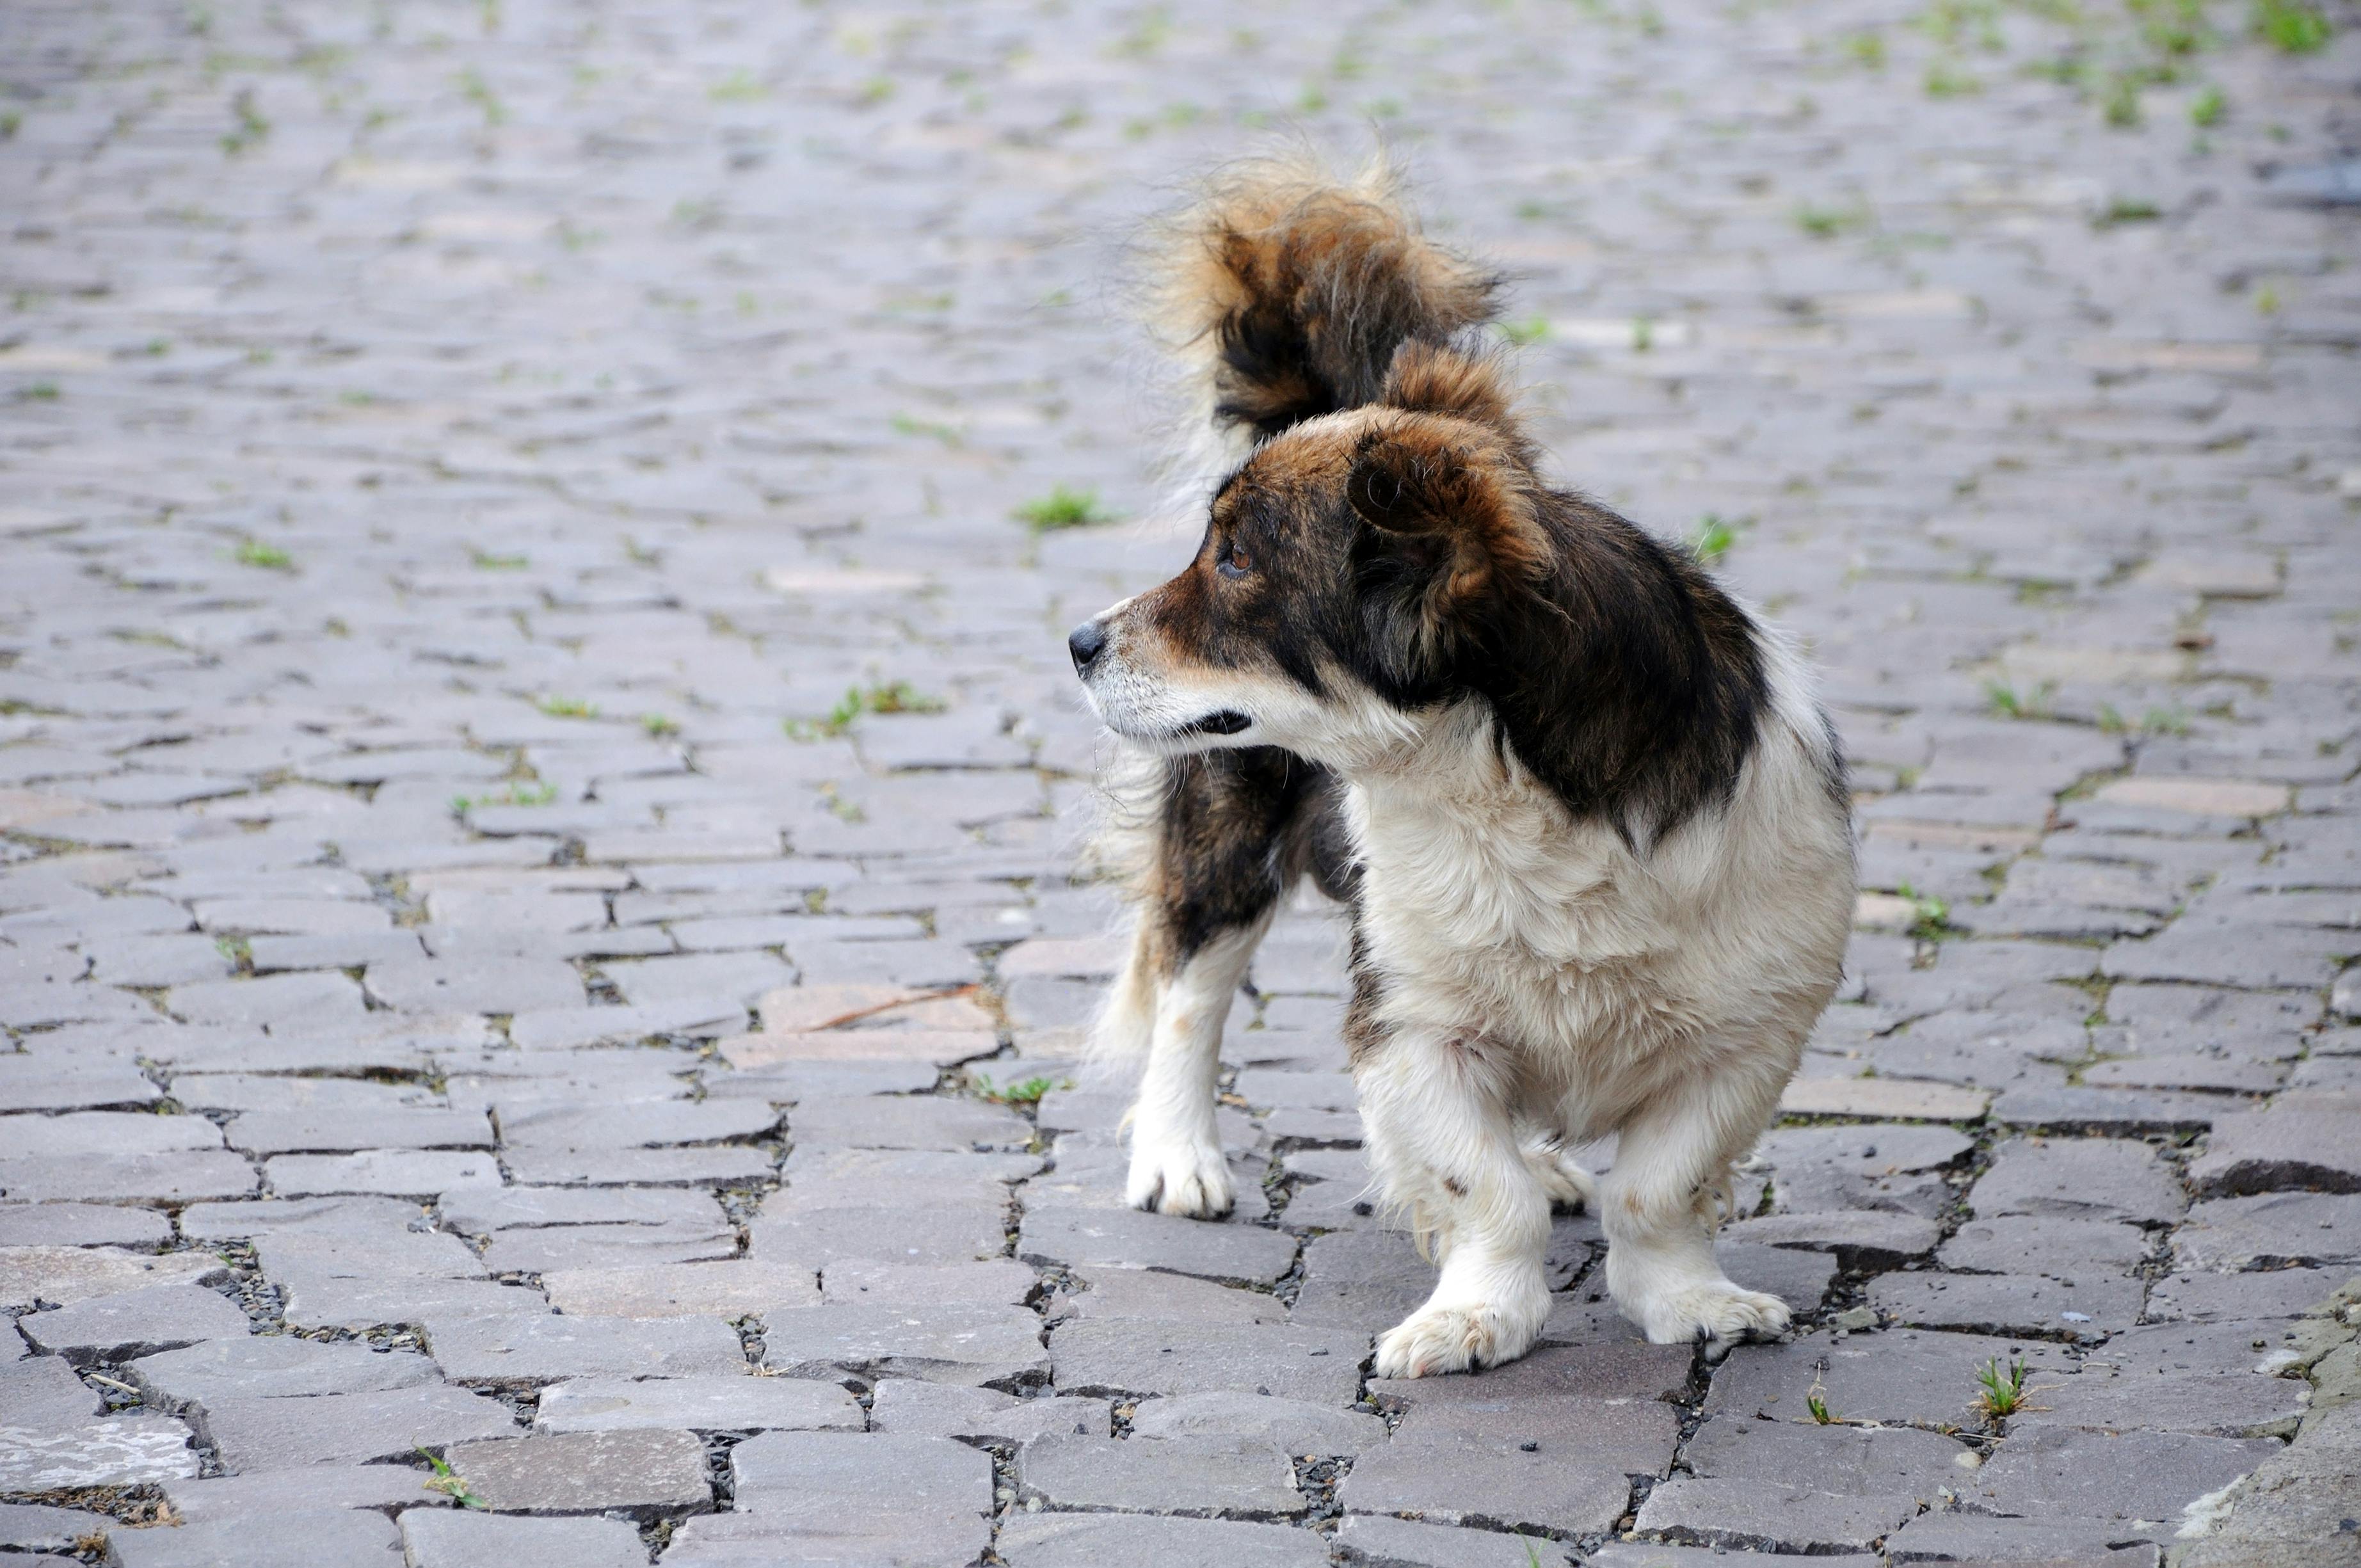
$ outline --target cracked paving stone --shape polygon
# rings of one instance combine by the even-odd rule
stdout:
[[[2110,1222],[2034,1215],[2019,1215],[1966,1222],[1938,1249],[1937,1259],[1945,1268],[1990,1274],[2027,1273],[2070,1277],[2099,1271],[2126,1275],[2156,1251],[2155,1238],[2138,1227]]]
[[[227,1522],[291,1512],[307,1513],[339,1508],[381,1510],[415,1506],[445,1507],[444,1496],[424,1486],[434,1477],[423,1464],[315,1465],[252,1475],[166,1481],[161,1487],[175,1510],[191,1525]]]
[[[705,1509],[712,1504],[702,1444],[693,1432],[677,1430],[642,1429],[536,1435],[454,1444],[445,1452],[445,1460],[496,1514],[594,1514],[612,1511],[643,1517]]]
[[[1180,1320],[1219,1323],[1268,1323],[1291,1321],[1290,1310],[1278,1296],[1173,1274],[1142,1269],[1107,1266],[1079,1270],[1073,1278],[1085,1288],[1059,1295],[1051,1312],[1055,1318]]]
[[[2361,1195],[2275,1193],[2204,1201],[2191,1206],[2187,1223],[2173,1235],[2172,1255],[2176,1268],[2233,1272],[2295,1266],[2344,1267],[2361,1262]]]
[[[2191,1163],[2187,1179],[2192,1190],[2203,1197],[2215,1198],[2293,1190],[2343,1193],[2361,1192],[2361,1095],[2289,1092],[2269,1111],[2230,1114],[2216,1119],[2205,1153]]]
[[[1559,1568],[1568,1561],[1565,1545],[1543,1536],[1477,1529],[1463,1529],[1379,1515],[1349,1515],[1339,1524],[1335,1536],[1348,1564],[1382,1564],[1386,1568]]]
[[[344,1155],[285,1155],[267,1159],[264,1172],[273,1192],[282,1198],[351,1194],[404,1196],[429,1201],[440,1192],[467,1187],[499,1187],[502,1179],[498,1160],[489,1153],[375,1149]]]
[[[27,1314],[16,1320],[18,1330],[37,1353],[61,1355],[79,1366],[103,1361],[124,1361],[213,1339],[246,1337],[252,1330],[246,1314],[234,1303],[212,1290],[182,1282],[145,1287],[85,1299],[55,1310]]]
[[[1528,1452],[1519,1442],[1444,1431],[1423,1440],[1394,1442],[1362,1454],[1336,1491],[1338,1503],[1351,1513],[1413,1513],[1437,1523],[1572,1534],[1594,1533],[1609,1529],[1630,1506],[1631,1476],[1613,1462],[1566,1452]]]
[[[1368,1349],[1367,1335],[1279,1325],[1214,1325],[1135,1320],[1078,1320],[1057,1325],[1051,1333],[1049,1352],[1056,1386],[1067,1392],[1116,1395],[1174,1395],[1227,1390],[1273,1396],[1341,1408],[1351,1404],[1359,1387],[1361,1363]]]
[[[12,1203],[37,1203],[56,1201],[172,1204],[247,1197],[258,1189],[254,1168],[237,1154],[216,1148],[181,1153],[138,1154],[76,1153],[35,1157],[0,1156],[0,1194]]]
[[[822,1297],[829,1304],[908,1307],[951,1305],[983,1307],[1027,1305],[1042,1291],[1035,1271],[1011,1259],[991,1260],[934,1265],[847,1260],[829,1265],[822,1283]],[[1160,1276],[1170,1285],[1175,1277]]]
[[[1845,1211],[1816,1213],[1778,1213],[1730,1223],[1720,1233],[1722,1241],[1821,1252],[1832,1255],[1841,1267],[1858,1269],[1893,1268],[1929,1254],[1940,1241],[1940,1227],[1931,1218],[1877,1211]]]
[[[45,1246],[0,1247],[0,1306],[15,1311],[31,1310],[36,1302],[62,1305],[152,1285],[177,1283],[206,1285],[229,1277],[229,1268],[213,1255],[202,1253],[142,1254],[105,1247]]]
[[[1152,1562],[1163,1568],[1323,1568],[1330,1559],[1321,1536],[1277,1525],[1200,1519],[1042,1513],[1015,1516],[1002,1526],[994,1546],[1008,1568],[1099,1568],[1114,1563]]]
[[[454,1508],[406,1509],[399,1518],[405,1568],[478,1568],[496,1562],[503,1568],[645,1568],[648,1549],[629,1521],[608,1519],[514,1517]]]
[[[1161,1514],[1180,1513],[1254,1519],[1281,1519],[1302,1513],[1310,1504],[1294,1485],[1292,1464],[1287,1452],[1268,1441],[1238,1435],[1141,1438],[1120,1442],[1091,1436],[1051,1434],[1027,1441],[1017,1453],[1015,1472],[1021,1497],[1056,1509]]]
[[[1022,1148],[1035,1136],[1032,1124],[1005,1108],[979,1102],[953,1100],[937,1096],[884,1096],[809,1098],[794,1106],[789,1125],[796,1142],[821,1148],[862,1148],[911,1150],[969,1150],[982,1148]]]
[[[864,1414],[850,1391],[834,1384],[788,1377],[763,1377],[747,1375],[710,1375],[660,1378],[583,1378],[553,1385],[542,1389],[533,1427],[543,1433],[596,1432],[656,1428],[707,1431],[864,1430]]]
[[[191,1432],[181,1421],[156,1414],[100,1415],[104,1405],[94,1389],[83,1383],[62,1360],[53,1357],[28,1357],[12,1364],[0,1363],[0,1493],[21,1494],[84,1486],[144,1485],[197,1474],[201,1459],[189,1445]]]
[[[1691,1346],[1639,1343],[1542,1349],[1518,1361],[1472,1375],[1412,1379],[1371,1379],[1368,1398],[1388,1408],[1440,1409],[1452,1408],[1506,1409],[1521,1400],[1581,1397],[1612,1400],[1679,1401],[1686,1396],[1694,1354]]]

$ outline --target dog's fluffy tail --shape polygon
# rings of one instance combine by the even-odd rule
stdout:
[[[1400,173],[1379,159],[1349,181],[1337,181],[1306,152],[1237,164],[1209,180],[1196,203],[1160,224],[1150,235],[1154,326],[1187,365],[1205,420],[1252,442],[1269,438],[1300,421],[1377,400],[1397,351],[1408,342],[1440,343],[1496,315],[1501,275],[1425,237],[1401,199]]]

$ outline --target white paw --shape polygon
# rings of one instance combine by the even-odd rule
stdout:
[[[1228,1212],[1235,1202],[1232,1180],[1219,1146],[1176,1139],[1153,1139],[1136,1135],[1126,1186],[1126,1200],[1132,1207],[1180,1217],[1213,1218]]]
[[[1379,1338],[1377,1347],[1374,1376],[1380,1378],[1415,1378],[1490,1366],[1518,1359],[1528,1352],[1538,1334],[1545,1310],[1542,1312],[1484,1303],[1442,1306],[1430,1303]]]
[[[1721,1348],[1749,1337],[1768,1338],[1781,1333],[1789,1326],[1791,1315],[1787,1306],[1776,1297],[1740,1288],[1725,1279],[1665,1292],[1638,1303],[1632,1315],[1652,1342],[1661,1343],[1688,1343],[1702,1338]]]

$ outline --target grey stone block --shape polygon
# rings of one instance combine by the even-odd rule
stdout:
[[[554,1385],[541,1390],[534,1427],[544,1433],[594,1432],[651,1428],[714,1431],[794,1430],[864,1430],[863,1413],[851,1393],[836,1384],[792,1378],[719,1375],[661,1378],[583,1378]]]
[[[314,1464],[407,1459],[420,1443],[438,1447],[461,1441],[511,1435],[516,1423],[505,1405],[468,1390],[437,1384],[370,1392],[279,1398],[214,1394],[192,1411],[192,1420],[231,1473],[247,1474]]]
[[[978,1148],[1022,1148],[1033,1138],[1033,1125],[1011,1110],[983,1102],[933,1096],[870,1096],[807,1099],[796,1105],[789,1119],[790,1135],[799,1144],[822,1148],[849,1147],[887,1149],[964,1151]]]
[[[1286,1274],[1295,1261],[1296,1241],[1285,1233],[1240,1223],[1213,1223],[1126,1209],[1061,1203],[1052,1206],[1027,1206],[1018,1239],[1018,1257],[1034,1264],[1062,1265],[1086,1274],[1093,1268],[1139,1268],[1189,1275],[1222,1282],[1268,1285]]]
[[[853,1259],[830,1264],[822,1281],[822,1298],[828,1304],[910,1307],[951,1305],[983,1307],[1027,1305],[1041,1292],[1041,1282],[1034,1270],[1013,1260],[997,1258],[963,1263],[932,1265],[880,1263]]]
[[[825,1305],[772,1312],[764,1318],[764,1363],[769,1367],[798,1376],[898,1376],[956,1384],[1008,1386],[1040,1380],[1049,1368],[1049,1356],[1040,1344],[1040,1319],[1022,1308],[906,1308]]]
[[[251,1331],[247,1317],[236,1305],[212,1290],[190,1284],[165,1284],[89,1299],[53,1311],[30,1313],[17,1320],[18,1330],[36,1352],[61,1355],[79,1366],[101,1361],[125,1361],[216,1338],[243,1338]]]
[[[1969,1484],[1960,1488],[1963,1498],[1980,1510],[2006,1515],[2059,1516],[2071,1519],[2178,1521],[2188,1504],[2227,1486],[2283,1450],[2278,1442],[2148,1431],[2094,1431],[2045,1426],[2010,1434]]]
[[[1003,1199],[946,1197],[930,1203],[861,1204],[766,1212],[749,1226],[750,1249],[759,1258],[782,1258],[826,1268],[842,1261],[924,1265],[947,1265],[999,1258],[1007,1251],[1007,1202]]]
[[[326,1509],[159,1529],[115,1530],[109,1537],[115,1562],[124,1568],[403,1568],[399,1535],[394,1523],[383,1515],[358,1509]]]
[[[1806,1480],[1681,1478],[1657,1486],[1640,1510],[1633,1528],[1640,1533],[1671,1541],[1762,1552],[1783,1550],[1813,1555],[1864,1552],[1917,1513],[1917,1500],[1906,1494],[1846,1496],[1816,1489]]]
[[[2130,1327],[2139,1318],[2145,1293],[2143,1282],[2092,1266],[2058,1278],[2026,1274],[1973,1275],[1907,1273],[1887,1275],[1871,1283],[1868,1301],[1879,1312],[1905,1324],[1998,1334],[2024,1334],[2092,1341]]]
[[[2361,1195],[2277,1193],[2205,1201],[2192,1206],[2187,1223],[2173,1236],[2173,1259],[2177,1268],[2229,1271],[2285,1268],[2289,1266],[2345,1267],[2361,1262]]]
[[[2204,1197],[2221,1197],[2293,1190],[2344,1193],[2361,1192],[2361,1095],[2288,1093],[2271,1110],[2217,1117],[2206,1151],[2190,1165],[2188,1179],[2192,1189]]]
[[[1740,1221],[1722,1227],[1723,1243],[1761,1245],[1823,1252],[1833,1255],[1841,1266],[1871,1270],[1895,1267],[1930,1253],[1940,1240],[1940,1229],[1933,1220],[1916,1215],[1873,1211],[1846,1211],[1813,1213],[1779,1213]]]
[[[2157,1250],[2157,1240],[2139,1227],[2113,1222],[2038,1215],[2015,1215],[1965,1222],[1938,1251],[1938,1261],[1946,1268],[1987,1273],[2025,1273],[2081,1277],[2101,1271],[2125,1275]]]
[[[0,1207],[0,1247],[36,1246],[119,1246],[137,1248],[159,1246],[170,1239],[171,1226],[165,1215],[152,1211],[116,1205],[60,1201]]]
[[[1989,1363],[2025,1360],[2037,1384],[2074,1377],[2078,1364],[2062,1346],[2038,1342],[1905,1329],[1841,1337],[1827,1332],[1806,1334],[1788,1343],[1738,1345],[1714,1377],[1703,1408],[1710,1415],[1793,1421],[1807,1419],[1807,1397],[1817,1390],[1831,1411],[1845,1418],[1939,1429],[1974,1426],[1970,1404],[1978,1391],[1977,1370]]]
[[[235,1522],[290,1512],[310,1513],[340,1508],[381,1510],[416,1507],[444,1508],[447,1499],[423,1484],[433,1476],[425,1468],[401,1464],[319,1465],[268,1472],[254,1475],[172,1480],[162,1484],[167,1499],[188,1524]]]
[[[2187,1205],[2180,1184],[2154,1146],[2126,1139],[2010,1139],[1995,1147],[1993,1162],[1971,1192],[1970,1201],[1978,1218],[2024,1214],[2165,1224],[2178,1220]]]
[[[504,1568],[645,1568],[648,1551],[631,1523],[620,1519],[574,1518],[522,1518],[452,1508],[412,1508],[399,1519],[405,1568],[479,1568],[493,1563]]]
[[[451,1318],[427,1317],[428,1349],[447,1376],[459,1381],[505,1386],[550,1382],[585,1376],[667,1376],[741,1372],[746,1363],[737,1332],[717,1319],[686,1318],[644,1321],[544,1314]]]
[[[1251,1519],[1279,1519],[1302,1513],[1309,1504],[1294,1484],[1292,1464],[1286,1452],[1268,1442],[1240,1436],[1153,1438],[1117,1442],[1093,1436],[1049,1435],[1027,1442],[1016,1456],[1016,1475],[1021,1497],[1062,1510],[1201,1514]]]
[[[351,1110],[247,1111],[230,1124],[226,1136],[231,1147],[263,1156],[294,1153],[348,1152],[374,1149],[489,1149],[494,1144],[493,1129],[483,1115],[465,1112],[426,1109]]]
[[[458,1444],[445,1451],[445,1462],[496,1514],[588,1514],[619,1512],[642,1517],[707,1510],[712,1502],[701,1443],[692,1431],[644,1429],[540,1435]]]
[[[27,1552],[65,1552],[76,1550],[77,1541],[94,1536],[104,1539],[110,1521],[105,1515],[71,1508],[36,1504],[0,1503],[0,1550]]]
[[[671,1266],[653,1265],[554,1268],[542,1272],[542,1284],[553,1306],[570,1315],[644,1318],[708,1316],[730,1321],[819,1304],[816,1272],[809,1266],[745,1259]]]
[[[2139,1532],[2117,1522],[2059,1518],[2006,1518],[1933,1510],[1907,1522],[1884,1543],[1888,1561],[1897,1565],[1925,1563],[2041,1565],[2064,1564],[2068,1568],[2156,1568],[2158,1548],[2136,1539]]]
[[[904,1560],[917,1563],[966,1562],[978,1555],[988,1541],[994,1491],[990,1456],[949,1440],[877,1433],[773,1432],[749,1439],[730,1452],[738,1521],[719,1530],[693,1520],[675,1538],[675,1552],[689,1545],[692,1563]],[[725,1542],[733,1535],[762,1543],[761,1552],[731,1556],[709,1553],[707,1542]]]
[[[29,1157],[0,1156],[0,1196],[14,1203],[36,1203],[58,1201],[179,1204],[246,1197],[259,1187],[253,1167],[245,1158],[224,1149],[175,1153],[122,1155],[94,1152]]]
[[[499,1187],[502,1179],[498,1161],[490,1153],[392,1149],[335,1155],[286,1155],[268,1159],[264,1169],[273,1192],[283,1198],[349,1194],[407,1196],[427,1202],[442,1192],[466,1187]]]
[[[1020,1398],[993,1389],[891,1377],[878,1382],[873,1389],[868,1424],[879,1432],[1019,1444],[1039,1436],[1059,1435],[1107,1438],[1112,1429],[1109,1400],[1080,1397]]]
[[[995,1549],[1010,1568],[1102,1568],[1113,1563],[1154,1563],[1160,1568],[1325,1568],[1329,1556],[1322,1538],[1312,1532],[1274,1525],[1198,1519],[1042,1513],[1013,1516],[1001,1529]]]
[[[478,1235],[509,1229],[601,1224],[661,1225],[677,1223],[708,1223],[721,1219],[720,1209],[709,1193],[671,1189],[529,1187],[466,1188],[443,1195],[437,1206],[446,1230]]]
[[[1453,1408],[1504,1409],[1521,1400],[1578,1398],[1671,1401],[1686,1398],[1693,1356],[1692,1346],[1636,1343],[1539,1349],[1516,1362],[1470,1375],[1415,1379],[1371,1379],[1368,1398],[1389,1408],[1424,1409]]]
[[[1076,1393],[1164,1395],[1225,1390],[1276,1396],[1340,1408],[1351,1403],[1358,1387],[1360,1365],[1368,1351],[1366,1335],[1279,1325],[1211,1325],[1133,1320],[1081,1321],[1058,1324],[1051,1335],[1050,1354],[1058,1387]]]
[[[1131,1426],[1135,1438],[1194,1437],[1229,1435],[1271,1442],[1291,1456],[1350,1456],[1384,1443],[1389,1438],[1383,1420],[1371,1413],[1338,1409],[1301,1400],[1261,1396],[1232,1390],[1183,1395],[1141,1401],[1135,1409]]]
[[[203,1402],[218,1397],[275,1398],[371,1392],[411,1387],[439,1381],[439,1371],[429,1358],[412,1352],[381,1350],[358,1343],[325,1343],[285,1335],[215,1340],[131,1362],[124,1374],[149,1401],[166,1406]]]
[[[1726,1416],[1708,1420],[1690,1439],[1682,1455],[1689,1472],[1701,1478],[1741,1479],[1782,1483],[1806,1481],[1816,1490],[1852,1497],[1908,1497],[1931,1505],[1944,1490],[1957,1490],[1981,1460],[1977,1452],[1949,1436],[1905,1427],[1865,1427],[1842,1424],[1843,1412],[1832,1410],[1839,1423],[1822,1426],[1807,1420],[1768,1421]]]
[[[1400,1440],[1362,1454],[1337,1490],[1338,1504],[1354,1513],[1414,1514],[1436,1523],[1575,1535],[1606,1531],[1627,1510],[1631,1489],[1631,1476],[1620,1465],[1572,1452],[1526,1451],[1521,1443],[1499,1436],[1444,1428],[1407,1442]]]
[[[1569,1560],[1564,1544],[1537,1534],[1455,1528],[1383,1516],[1349,1514],[1339,1525],[1335,1537],[1346,1563],[1378,1568],[1559,1568]]]
[[[207,1253],[135,1253],[109,1247],[41,1245],[0,1247],[0,1306],[17,1312],[32,1310],[36,1304],[60,1305],[160,1284],[210,1284],[227,1278],[230,1272],[218,1257]]]

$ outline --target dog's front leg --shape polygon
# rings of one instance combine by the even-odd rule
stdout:
[[[1233,1187],[1216,1129],[1216,1091],[1221,1038],[1229,1010],[1268,918],[1229,931],[1206,943],[1154,986],[1147,1068],[1129,1119],[1133,1144],[1126,1193],[1131,1206],[1174,1215],[1213,1218],[1233,1207]],[[1137,953],[1133,962],[1154,961]]]
[[[1550,1227],[1551,1194],[1527,1157],[1507,1103],[1506,1066],[1489,1055],[1499,1048],[1478,1040],[1400,1030],[1375,1044],[1356,1066],[1370,1158],[1390,1203],[1408,1212],[1415,1227],[1433,1236],[1442,1269],[1428,1302],[1378,1341],[1375,1366],[1378,1377],[1417,1377],[1498,1365],[1524,1355],[1539,1333],[1550,1309],[1543,1264]]]

